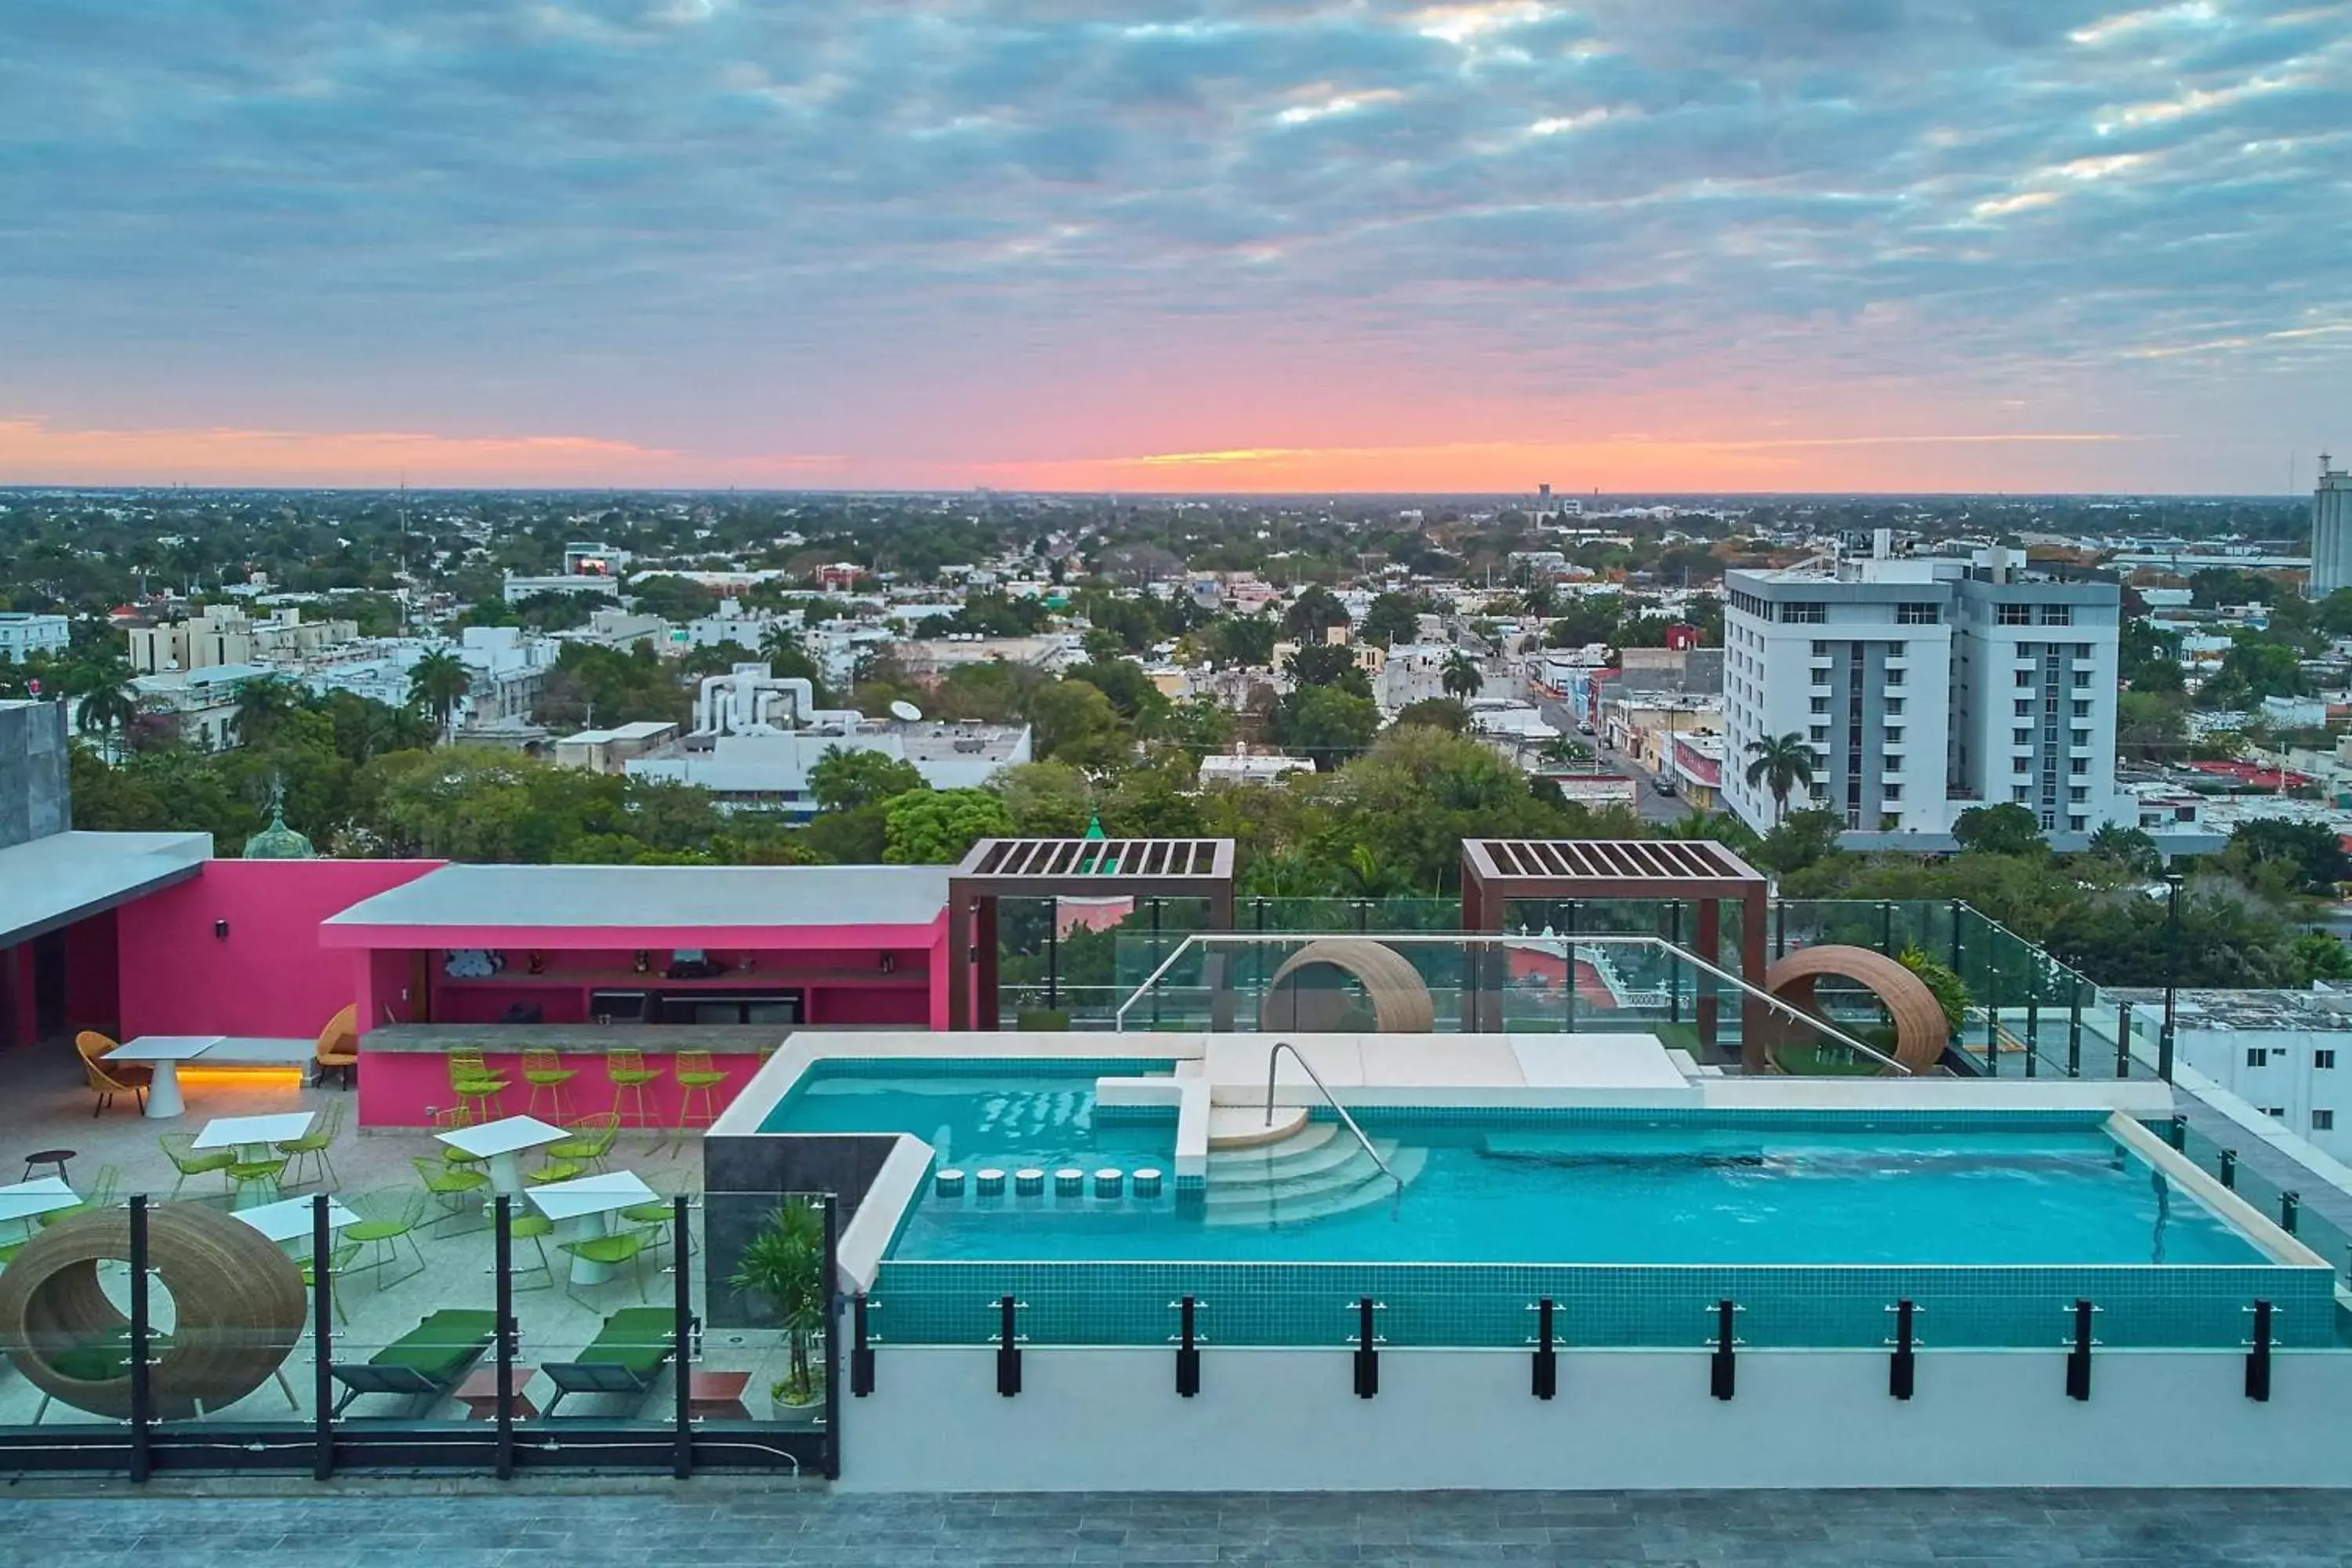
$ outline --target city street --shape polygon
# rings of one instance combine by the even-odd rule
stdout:
[[[1679,796],[1664,796],[1656,791],[1654,779],[1646,769],[1618,753],[1598,752],[1599,736],[1576,736],[1576,720],[1562,705],[1529,687],[1526,691],[1547,723],[1595,749],[1601,768],[1634,780],[1637,795],[1637,813],[1643,822],[1661,824],[1675,822],[1687,815],[1689,807]]]

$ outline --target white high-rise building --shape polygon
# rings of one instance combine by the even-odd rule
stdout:
[[[1998,548],[1960,557],[1893,557],[1882,531],[1869,557],[1830,558],[1781,571],[1727,573],[1724,803],[1759,831],[1770,828],[1780,809],[1767,788],[1746,780],[1752,742],[1797,733],[1811,750],[1812,784],[1788,799],[1787,809],[1824,806],[1839,814],[1848,832],[1944,835],[1969,806],[2011,803],[2027,806],[2057,845],[2076,844],[2108,822],[2137,823],[2136,804],[2117,793],[2115,772],[2120,591],[2114,585],[2029,579],[2018,553]]]
[[[2331,468],[2329,455],[2322,453],[2319,460],[2311,513],[2312,544],[2311,595],[2316,598],[2352,585],[2352,473]]]

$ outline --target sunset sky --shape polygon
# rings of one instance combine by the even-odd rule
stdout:
[[[2083,0],[1508,0],[1420,7],[1357,0],[12,0],[0,6],[0,483],[577,485],[1198,490],[2099,490],[2269,493],[2308,488],[2315,452],[2352,448],[2352,4],[2197,0],[2138,9]]]

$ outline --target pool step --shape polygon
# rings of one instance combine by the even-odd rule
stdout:
[[[1351,1141],[1351,1160],[1337,1168],[1302,1180],[1223,1193],[1213,1183],[1209,1189],[1202,1219],[1205,1226],[1265,1228],[1300,1224],[1391,1202],[1397,1188]],[[1400,1181],[1409,1185],[1419,1176],[1428,1156],[1425,1146],[1402,1147],[1377,1139],[1375,1144]]]
[[[1352,1137],[1332,1123],[1320,1123],[1297,1137],[1272,1148],[1231,1155],[1211,1154],[1207,1181],[1211,1191],[1260,1188],[1290,1180],[1318,1175],[1362,1158],[1362,1151]]]

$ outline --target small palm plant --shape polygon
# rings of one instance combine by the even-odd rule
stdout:
[[[813,1341],[824,1327],[827,1301],[824,1218],[820,1207],[808,1202],[787,1201],[743,1248],[730,1283],[740,1293],[764,1300],[773,1310],[788,1339],[787,1375],[772,1387],[772,1395],[781,1404],[803,1405],[814,1402],[820,1391],[810,1356]]]

